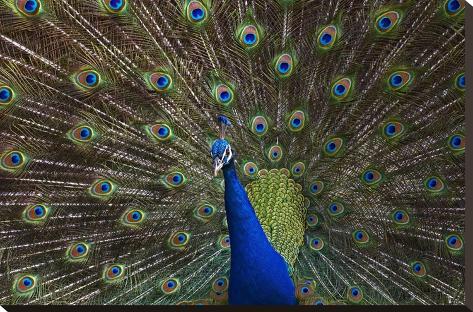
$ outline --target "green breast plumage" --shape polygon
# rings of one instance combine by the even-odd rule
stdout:
[[[302,193],[302,186],[291,179],[289,170],[285,169],[260,170],[257,178],[246,186],[249,199],[253,206],[265,233],[275,249],[283,256],[290,267],[292,269],[300,248],[303,244],[304,240],[304,233],[306,225],[305,218],[307,209],[306,200]]]

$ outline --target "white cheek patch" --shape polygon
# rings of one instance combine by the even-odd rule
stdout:
[[[217,176],[219,170],[222,169],[223,166],[229,163],[229,162],[232,157],[232,151],[230,145],[227,145],[222,157],[223,158],[216,157],[214,160],[214,175]]]

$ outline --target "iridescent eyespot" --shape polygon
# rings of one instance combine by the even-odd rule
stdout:
[[[367,232],[363,230],[356,230],[352,233],[352,237],[355,242],[356,243],[361,245],[362,244],[367,244],[369,241],[369,236]]]
[[[262,116],[257,116],[253,118],[251,124],[251,130],[255,135],[259,136],[263,136],[268,130],[268,123],[266,118]]]
[[[205,203],[197,207],[194,211],[194,217],[201,221],[206,222],[210,221],[210,220],[214,215],[216,212],[216,211],[215,207],[209,204]]]
[[[334,44],[337,38],[338,32],[337,28],[335,25],[331,25],[326,27],[319,33],[317,40],[318,46],[323,49],[330,49]]]
[[[153,125],[147,126],[147,131],[151,136],[153,138],[160,142],[170,141],[173,137],[173,132],[171,128],[168,124],[164,123],[158,123]]]
[[[464,245],[462,237],[456,234],[449,234],[445,239],[445,243],[448,249],[452,251],[458,251],[462,250]]]
[[[232,89],[232,88],[225,84],[220,84],[214,87],[214,97],[218,103],[223,105],[226,106],[230,105],[233,101],[234,97],[234,93]]]
[[[122,217],[122,222],[124,225],[131,226],[136,226],[141,224],[145,219],[146,214],[142,210],[138,209],[131,209],[127,211],[126,211]]]
[[[22,274],[15,278],[14,284],[14,288],[15,292],[19,295],[26,295],[31,294],[31,293],[38,285],[38,278],[30,274]]]
[[[276,75],[280,78],[286,78],[290,76],[293,72],[294,63],[293,58],[290,54],[283,54],[278,57],[277,57],[274,68]]]
[[[351,91],[352,87],[352,80],[349,78],[342,78],[337,81],[332,85],[331,94],[334,99],[338,101],[342,100],[346,98],[347,98]]]
[[[296,286],[296,296],[299,300],[303,300],[310,297],[314,295],[316,285],[315,281],[308,281],[300,283]]]
[[[85,70],[80,72],[76,75],[75,82],[83,89],[87,90],[91,90],[97,87],[99,84],[101,80],[100,76],[98,72],[94,70]]]
[[[383,177],[383,176],[378,170],[374,169],[367,169],[362,173],[361,178],[362,182],[369,186],[373,186],[377,185],[382,181]]]
[[[404,125],[399,122],[394,121],[390,122],[386,122],[382,128],[382,136],[388,140],[393,139],[399,137],[403,134],[405,129]]]
[[[166,186],[170,188],[178,188],[183,186],[186,184],[187,180],[183,173],[179,172],[180,171],[176,171],[168,174],[164,177],[163,181],[165,185]]]
[[[12,102],[14,98],[14,91],[8,86],[4,85],[0,85],[0,108],[5,107],[11,103],[13,103]]]
[[[226,235],[221,235],[218,239],[218,246],[222,249],[226,250],[230,249],[230,238],[228,234],[224,234]]]
[[[439,193],[445,190],[445,184],[441,178],[434,176],[427,178],[424,182],[424,186],[429,192],[434,193]]]
[[[315,237],[309,240],[309,245],[312,250],[317,251],[321,251],[324,247],[324,241],[319,237]]]
[[[396,71],[390,75],[388,79],[389,83],[389,88],[393,90],[400,90],[405,87],[412,83],[413,78],[412,74],[406,71]]]
[[[363,294],[362,289],[356,286],[353,286],[349,288],[347,292],[347,297],[350,302],[354,303],[358,303],[362,301],[363,297]]]
[[[312,302],[312,305],[325,305],[325,301],[321,298],[314,298]]]
[[[106,198],[111,195],[116,191],[117,187],[113,181],[106,179],[97,179],[92,185],[89,190],[90,194],[93,196],[100,198]]]
[[[306,218],[306,222],[308,226],[308,227],[313,228],[317,227],[319,224],[319,218],[317,214],[315,214],[311,213],[313,214],[308,214]]]
[[[185,10],[188,21],[195,25],[203,24],[207,19],[208,17],[208,10],[206,6],[200,1],[196,1],[196,0],[191,1],[187,0],[187,4]]]
[[[29,160],[28,156],[24,153],[21,152],[17,150],[9,150],[11,151],[6,151],[1,157],[1,164],[0,169],[1,169],[12,172],[16,171],[24,167],[25,167]]]
[[[288,123],[288,129],[292,132],[298,132],[302,130],[304,128],[305,124],[305,114],[303,111],[297,110],[293,112],[289,118]]]
[[[256,47],[259,43],[260,39],[260,35],[259,31],[257,27],[253,25],[246,25],[242,30],[239,37],[239,41],[241,45],[245,48],[250,49]]]
[[[24,15],[30,17],[38,15],[41,12],[42,8],[42,4],[40,0],[16,0],[15,3],[16,7],[20,13],[21,12]]]
[[[455,16],[459,14],[464,10],[465,6],[465,1],[463,0],[447,0],[445,3],[444,7],[446,12],[449,16]]]
[[[38,224],[44,222],[48,217],[50,210],[46,205],[40,204],[36,204],[38,205],[33,205],[29,206],[24,210],[22,215],[24,220],[29,223]]]
[[[228,292],[226,291],[217,292],[215,291],[211,291],[210,294],[210,298],[217,304],[222,304],[227,302],[228,300]]]
[[[108,12],[118,14],[116,13],[120,13],[125,9],[127,2],[127,0],[102,0],[103,5],[104,5]]]
[[[69,246],[66,253],[70,261],[82,261],[86,259],[88,257],[90,249],[90,245],[84,242],[77,242]]]
[[[170,90],[173,85],[173,80],[171,76],[167,73],[163,72],[154,72],[149,75],[149,82],[154,90],[158,92],[163,93]]]
[[[311,182],[309,186],[309,191],[311,195],[316,196],[322,193],[322,192],[324,188],[324,183],[321,181],[317,180],[312,182]]]
[[[281,146],[277,145],[273,145],[273,146],[269,148],[267,155],[268,159],[273,162],[277,162],[281,160],[283,156],[283,151]]]
[[[461,73],[461,74],[457,76],[455,80],[455,84],[458,90],[464,91],[466,87],[465,82],[465,77],[464,73]],[[1,97],[0,100],[1,102]]]
[[[450,136],[448,140],[448,145],[450,149],[454,152],[459,153],[464,152],[465,148],[465,137],[461,134],[455,134],[451,136]]]
[[[330,216],[334,217],[339,216],[343,214],[345,210],[345,208],[343,204],[339,202],[334,202],[330,204],[329,205],[327,210]]]
[[[173,233],[170,237],[168,241],[170,247],[174,249],[182,250],[186,247],[190,240],[191,234],[187,232],[183,231],[180,231]]]
[[[258,166],[253,162],[246,162],[243,166],[243,171],[244,175],[250,178],[256,177],[258,172]]]
[[[161,287],[160,287],[162,292],[167,295],[175,293],[179,291],[181,286],[180,281],[176,278],[170,278],[163,280],[161,283]]]
[[[387,33],[393,30],[397,25],[400,19],[400,15],[398,12],[394,11],[390,11],[382,14],[377,17],[375,22],[376,28],[379,32],[383,33]]]
[[[398,225],[406,225],[410,223],[410,217],[408,213],[404,210],[399,209],[392,212],[391,217],[395,224]]]
[[[297,162],[293,164],[291,168],[291,173],[293,177],[298,178],[302,176],[305,172],[306,168],[304,163],[302,162]]]
[[[212,283],[212,290],[214,290],[216,292],[222,292],[227,291],[229,285],[229,281],[227,277],[223,276],[224,277],[219,277],[215,279],[214,280]]]
[[[418,277],[422,277],[426,276],[427,273],[425,265],[421,262],[419,261],[415,261],[410,264],[411,271],[414,275]]]
[[[340,138],[335,137],[335,138],[328,139],[324,145],[324,152],[327,156],[332,157],[336,156],[340,151],[343,146],[344,141],[342,140],[344,139]]]
[[[94,130],[91,127],[87,126],[77,126],[77,127],[73,129],[69,132],[68,137],[73,141],[77,143],[83,143],[92,141],[93,138],[95,138],[96,134]]]
[[[104,270],[102,275],[104,282],[109,283],[113,283],[122,280],[125,275],[125,269],[124,265],[118,264],[111,264],[106,266]]]

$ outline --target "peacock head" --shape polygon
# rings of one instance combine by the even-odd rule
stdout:
[[[233,152],[230,145],[226,139],[225,141],[225,131],[227,127],[231,126],[229,119],[223,115],[218,115],[218,121],[220,124],[220,138],[214,141],[212,145],[211,152],[211,156],[213,161],[214,173],[216,177],[219,170],[221,170],[224,166],[229,164],[233,159]]]

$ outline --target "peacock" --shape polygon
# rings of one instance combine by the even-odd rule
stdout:
[[[0,304],[200,305],[233,304],[295,305],[358,304],[365,305],[464,304],[465,149],[464,0],[0,0]]]

